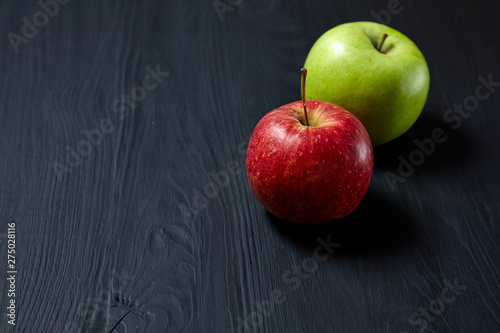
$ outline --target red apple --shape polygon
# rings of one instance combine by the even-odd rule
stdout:
[[[368,133],[360,121],[351,113],[337,105],[326,102],[313,100],[305,101],[305,70],[303,70],[303,99],[280,107],[266,114],[256,126],[249,142],[246,159],[246,167],[249,184],[255,196],[269,212],[283,220],[296,223],[318,223],[341,218],[351,213],[359,204],[366,192],[371,178],[373,167],[373,155],[372,146]]]

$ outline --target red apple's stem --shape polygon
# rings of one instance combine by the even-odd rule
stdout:
[[[302,99],[304,110],[305,122],[305,126],[309,126],[307,110],[306,104],[306,100],[305,89],[306,83],[307,69],[303,68],[301,69],[302,83]]]
[[[384,42],[388,36],[388,34],[386,33],[384,33],[380,42],[377,48],[378,51],[381,52],[381,49]]]

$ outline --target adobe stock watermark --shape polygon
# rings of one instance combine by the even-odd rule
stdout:
[[[84,129],[81,133],[84,138],[76,144],[75,149],[69,145],[66,146],[66,155],[63,161],[55,161],[50,164],[57,177],[58,184],[62,181],[66,173],[71,173],[73,169],[82,164],[84,158],[89,156],[93,151],[93,149],[101,144],[105,135],[113,133],[116,127],[115,122],[108,117],[100,119],[98,127],[90,130]],[[132,88],[129,94],[123,94],[111,104],[111,111],[116,114],[119,121],[124,121],[139,104],[146,99],[148,93],[157,88],[169,74],[160,70],[159,63],[154,70],[150,65],[145,68],[147,73],[143,78],[142,85],[137,85]]]
[[[110,305],[112,299],[111,295],[118,295],[124,291],[127,286],[136,276],[128,275],[125,271],[124,267],[120,273],[115,270],[112,271],[111,289],[116,292],[113,293],[105,287],[99,290],[96,297],[87,297],[86,301],[81,301],[78,305],[76,311],[76,315],[80,320],[80,324],[74,321],[67,322],[64,328],[64,333],[83,333],[82,326],[91,325],[87,329],[91,329],[94,323],[92,322],[95,318],[95,313],[106,310]]]
[[[243,0],[214,0],[213,2],[213,6],[221,22],[225,21],[225,13],[229,11],[230,12],[234,11],[234,10],[242,4]]]
[[[449,138],[444,129],[439,127],[432,130],[429,137],[421,140],[415,138],[414,143],[416,148],[410,152],[406,158],[401,155],[398,156],[399,166],[398,164],[397,175],[390,171],[385,171],[384,176],[392,192],[396,191],[396,187],[398,183],[405,182],[407,178],[413,175],[417,167],[421,166],[436,150],[437,145],[445,142]],[[446,109],[443,115],[443,121],[451,124],[451,130],[457,130],[463,125],[463,120],[468,118],[479,108],[480,102],[487,99],[495,92],[495,88],[500,87],[500,81],[494,81],[492,75],[493,74],[489,74],[487,79],[480,75],[476,78],[479,82],[475,89],[474,93],[464,98],[462,104],[454,103],[453,108]]]
[[[6,314],[8,319],[7,323],[13,326],[16,326],[17,315],[16,311],[19,307],[19,302],[17,302],[17,298],[16,293],[19,294],[18,289],[18,281],[17,277],[18,271],[18,267],[16,261],[18,255],[16,245],[16,221],[10,221],[7,225],[7,240],[6,271],[7,279],[6,277],[8,287],[6,295],[8,300],[7,312]]]
[[[389,25],[392,19],[392,15],[397,15],[401,13],[402,12],[404,8],[399,0],[389,0],[387,3],[387,9],[383,9],[377,12],[373,10],[370,11],[370,13],[378,22],[382,24]],[[410,2],[413,0],[406,0]]]
[[[39,30],[44,27],[49,23],[50,19],[55,17],[59,13],[60,5],[68,4],[71,0],[39,0],[37,3],[41,9],[33,14],[31,21],[25,16],[21,17],[22,24],[19,35],[13,32],[8,32],[7,37],[16,55],[19,51],[19,46],[22,44],[26,44],[38,34]]]
[[[269,317],[274,314],[278,306],[286,302],[288,294],[297,290],[301,285],[305,281],[319,268],[319,262],[323,262],[329,259],[336,249],[340,247],[340,244],[331,241],[331,235],[327,235],[326,240],[320,237],[315,238],[318,244],[314,251],[312,256],[307,257],[284,272],[281,276],[281,280],[286,287],[284,288],[277,288],[272,291],[268,299],[260,301],[254,301],[252,305],[252,311],[242,318],[238,316],[236,333],[249,332],[253,332],[264,323],[264,317]]]
[[[430,301],[425,307],[421,307],[409,316],[408,323],[415,328],[417,332],[421,333],[428,329],[428,325],[433,322],[446,310],[446,306],[452,304],[462,292],[466,290],[467,286],[459,284],[457,278],[455,278],[453,283],[445,279],[444,282],[445,286],[442,290],[438,297]],[[399,333],[409,333],[409,331],[402,331]]]
[[[201,210],[206,209],[210,201],[218,196],[221,190],[229,186],[232,178],[240,175],[245,166],[240,164],[237,160],[231,160],[225,164],[224,170],[208,173],[209,181],[201,187],[192,189],[192,199],[187,205],[179,202],[178,207],[183,217],[186,222],[194,217],[199,215]],[[248,144],[248,140],[244,140],[238,146],[238,154],[241,155],[246,156],[246,152]]]

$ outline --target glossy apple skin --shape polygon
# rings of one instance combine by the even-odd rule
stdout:
[[[246,167],[249,184],[255,196],[269,212],[283,220],[296,223],[314,224],[341,218],[351,213],[358,205],[367,191],[373,170],[373,151],[369,136],[363,125],[354,115],[337,105],[321,101],[310,100],[306,101],[310,126],[303,126],[304,115],[302,102],[298,101],[280,107],[266,114],[257,125],[253,132],[249,142],[246,159]]]
[[[382,24],[371,22],[352,22],[339,25],[327,31],[314,43],[303,66],[308,69],[308,98],[326,101],[340,105],[350,111],[363,123],[371,138],[373,145],[378,145],[391,141],[406,132],[416,121],[423,109],[428,95],[430,79],[427,63],[419,48],[407,37],[398,31]],[[376,49],[384,33],[388,34],[380,52]]]

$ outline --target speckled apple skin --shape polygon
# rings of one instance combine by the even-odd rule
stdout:
[[[395,139],[403,134],[414,124],[424,108],[430,87],[430,74],[425,58],[417,46],[407,37],[397,30],[376,22],[352,22],[339,25],[327,31],[315,42],[308,55],[304,65],[308,70],[307,96],[312,99],[322,100],[340,105],[350,111],[362,122],[369,133],[373,144],[380,145]],[[376,48],[385,32],[388,36],[380,53]]]
[[[249,142],[246,159],[246,167],[249,184],[255,196],[269,212],[281,219],[289,222],[313,224],[338,219],[350,214],[360,203],[368,188],[373,170],[373,153],[371,141],[365,128],[355,116],[340,106],[323,101],[309,100],[306,102],[308,118],[311,126],[303,126],[304,115],[302,102],[298,101],[280,107],[266,114],[257,125],[253,132]]]

